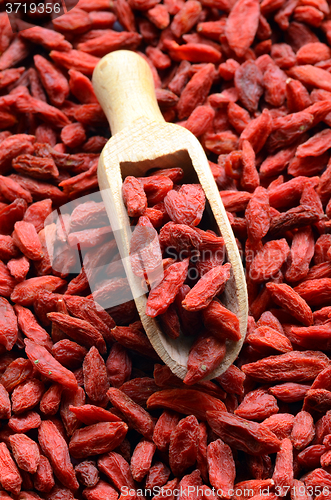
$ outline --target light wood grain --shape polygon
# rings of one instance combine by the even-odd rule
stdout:
[[[131,235],[130,223],[122,197],[122,181],[128,175],[142,176],[152,168],[182,167],[184,171],[184,183],[200,182],[212,211],[210,226],[213,230],[216,224],[225,242],[228,260],[232,266],[232,277],[228,282],[222,299],[225,306],[237,314],[240,322],[241,340],[237,342],[227,341],[227,353],[221,365],[207,378],[211,379],[225,371],[233,362],[239,353],[246,333],[248,308],[245,276],[236,242],[205,154],[198,140],[185,128],[165,122],[157,104],[151,72],[145,60],[134,52],[121,50],[108,54],[98,63],[93,75],[93,84],[97,97],[107,116],[113,135],[104,148],[100,156],[98,171],[99,183],[109,219],[114,232],[130,285],[143,326],[154,348],[161,358],[177,376],[183,379],[187,371],[187,358],[192,339],[182,336],[177,339],[171,339],[163,333],[157,320],[145,315],[146,295],[138,296],[141,289],[141,281],[133,274],[129,261],[129,247]]]

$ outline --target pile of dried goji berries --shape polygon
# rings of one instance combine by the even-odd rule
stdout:
[[[123,500],[131,498],[197,500],[218,497],[237,500],[285,497],[292,500],[329,499],[331,486],[331,350],[331,128],[331,19],[327,0],[187,0],[83,0],[67,14],[33,27],[17,19],[18,34],[13,35],[6,12],[0,13],[0,397],[0,500],[39,500]],[[80,198],[98,191],[96,172],[98,157],[109,136],[107,121],[95,97],[89,77],[101,56],[120,48],[138,50],[152,68],[158,102],[166,120],[182,124],[198,137],[206,152],[243,257],[249,294],[250,315],[246,342],[235,364],[217,379],[185,386],[159,359],[143,331],[133,301],[124,300],[124,278],[117,275],[121,266],[102,202]],[[47,216],[70,201],[74,209],[44,226]],[[154,223],[161,210],[150,201],[142,216]],[[180,330],[197,333],[185,315],[179,314]],[[119,301],[106,311],[96,304],[106,305],[111,295]],[[82,270],[74,248],[84,253]]]
[[[235,314],[221,304],[218,296],[222,294],[230,277],[231,263],[224,264],[225,250],[224,240],[209,229],[205,230],[198,227],[205,213],[206,198],[200,184],[176,184],[185,176],[181,167],[155,170],[152,175],[141,177],[127,176],[123,183],[122,192],[127,211],[131,218],[139,217],[130,239],[130,260],[134,274],[145,280],[149,287],[149,293],[146,305],[146,315],[153,318],[158,317],[164,332],[171,338],[177,339],[181,333],[191,337],[192,343],[189,350],[187,365],[188,370],[183,381],[187,385],[191,385],[211,376],[226,356],[226,339],[237,341],[241,339],[239,320]]]

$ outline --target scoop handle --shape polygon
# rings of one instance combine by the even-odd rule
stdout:
[[[155,94],[154,82],[151,71],[146,61],[138,54],[132,51],[124,50],[119,50],[108,54],[101,59],[94,70],[92,80],[96,95],[108,119],[113,136],[114,135],[130,125],[136,120],[143,117],[149,121],[165,122],[158,106]]]

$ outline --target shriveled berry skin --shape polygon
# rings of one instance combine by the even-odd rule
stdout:
[[[113,0],[81,0],[65,12],[43,15],[0,12],[0,497],[4,500],[141,500],[141,496],[155,500],[245,499],[244,492],[259,500],[289,497],[293,500],[326,500],[331,482],[331,162],[330,158],[331,118],[331,27],[329,2],[322,0]],[[128,161],[120,165],[123,176],[122,198],[132,229],[129,266],[147,293],[147,314],[159,324],[167,344],[185,343],[188,360],[187,376],[182,381],[160,359],[142,326],[104,203],[99,193],[98,160],[112,132],[94,91],[92,74],[103,55],[122,49],[141,54],[151,70],[157,102],[165,121],[189,130],[201,144],[234,233],[246,275],[249,314],[244,344],[236,362],[215,379],[206,381],[226,356],[228,346],[241,340],[238,311],[228,309],[232,275],[223,237],[210,222],[209,201],[191,170],[185,144],[177,154],[151,158],[141,166]],[[128,139],[124,152],[129,154],[135,141],[143,155],[144,147],[137,137]],[[124,76],[128,104],[134,94]]]
[[[179,421],[179,422],[171,434],[169,448],[169,464],[172,471],[176,476],[180,475],[195,462],[197,456],[198,444],[198,433],[199,431],[197,418],[192,415]]]
[[[124,182],[122,190],[123,194],[123,198],[127,208],[129,216],[134,217],[143,215],[143,214],[147,207],[147,199],[143,188],[139,180],[131,176],[127,176]]]

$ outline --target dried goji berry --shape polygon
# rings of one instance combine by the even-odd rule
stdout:
[[[17,316],[18,325],[23,334],[35,342],[47,348],[47,349],[51,349],[53,345],[50,337],[44,328],[40,326],[32,312],[28,309],[17,304],[14,306],[14,310]]]
[[[146,481],[146,489],[153,489],[157,487],[161,487],[165,485],[171,473],[169,468],[161,462],[157,462],[151,466],[147,474]]]
[[[165,270],[162,282],[153,289],[151,291],[148,297],[146,308],[146,314],[152,317],[154,317],[165,312],[168,306],[174,301],[179,289],[183,284],[186,278],[189,262],[187,258],[181,262],[175,263],[171,265]],[[159,301],[162,296],[161,302]]]
[[[207,452],[208,468],[210,484],[216,489],[222,491],[223,498],[231,498],[230,491],[233,489],[235,476],[235,464],[231,448],[220,439],[217,439],[209,444],[207,448]],[[222,471],[217,465],[222,462]]]
[[[44,376],[55,382],[59,383],[71,390],[75,391],[78,387],[76,379],[72,372],[63,367],[45,348],[28,339],[25,339],[26,353],[31,362],[38,372],[39,372]]]
[[[292,486],[294,473],[293,468],[293,457],[292,444],[290,439],[286,438],[282,440],[280,449],[277,453],[274,472],[272,478],[278,491],[281,496],[286,496],[286,488],[288,485]]]
[[[117,326],[112,329],[112,335],[115,340],[120,344],[126,348],[139,352],[148,356],[153,359],[159,359],[146,334],[142,331],[140,322],[135,322],[128,326]]]
[[[314,439],[315,432],[313,419],[309,413],[305,411],[301,411],[295,416],[294,423],[291,435],[291,440],[295,449],[301,450],[311,443],[310,442]]]
[[[58,430],[54,423],[48,420],[44,420],[41,424],[38,431],[38,435],[39,443],[43,452],[47,457],[49,459],[55,474],[63,485],[74,491],[78,489],[79,485],[75,475],[73,467],[70,460],[68,445]]]
[[[95,487],[99,480],[99,473],[95,462],[87,460],[78,464],[75,468],[76,477],[83,486],[90,488]]]
[[[231,264],[226,264],[223,266],[218,266],[213,268],[204,275],[186,296],[182,304],[185,309],[191,311],[196,311],[207,307],[215,296],[223,291],[226,283],[230,277],[230,272]]]
[[[154,426],[153,420],[149,414],[132,400],[124,393],[120,390],[115,388],[111,388],[107,391],[107,395],[113,405],[120,410],[123,414],[129,425],[135,429],[148,439],[152,438]]]
[[[40,459],[40,455],[37,443],[24,434],[15,434],[9,437],[10,446],[16,462],[19,467],[23,470],[33,474],[37,471]]]
[[[234,414],[249,420],[263,420],[278,412],[279,409],[275,398],[261,389],[256,389],[256,390],[248,392],[245,396],[243,400],[235,411]]]
[[[220,340],[207,331],[201,334],[193,344],[189,352],[187,364],[188,371],[183,381],[186,385],[191,385],[198,382],[204,378],[209,376],[215,368],[217,368],[223,359],[226,353],[225,340]]]
[[[170,441],[170,437],[172,433],[179,421],[179,417],[176,413],[165,410],[156,422],[153,434],[153,441],[156,445],[159,450],[164,452],[168,449]]]
[[[68,437],[71,437],[76,430],[81,426],[81,422],[76,416],[70,409],[71,405],[76,405],[78,408],[80,405],[84,405],[86,397],[83,389],[80,386],[76,392],[63,391],[64,392],[61,398],[60,414],[64,428]]]
[[[206,328],[215,336],[220,339],[228,338],[235,341],[240,340],[241,336],[239,326],[239,321],[235,314],[223,306],[219,301],[213,300],[203,311],[203,321]]]
[[[135,486],[128,462],[119,454],[115,452],[111,452],[104,455],[98,459],[98,467],[101,472],[108,476],[116,488],[120,491],[122,487],[128,487],[134,489]]]
[[[232,9],[225,26],[225,34],[228,42],[232,50],[234,50],[237,56],[242,57],[250,46],[254,38],[258,28],[259,14],[259,4],[255,0],[251,1],[247,0],[241,0]],[[240,30],[241,23],[247,23],[248,29],[244,31]]]
[[[141,482],[145,476],[150,469],[153,456],[156,448],[155,444],[150,441],[145,440],[141,440],[137,445],[132,455],[131,460],[130,467],[132,475],[135,481]]]
[[[44,384],[40,381],[32,378],[24,382],[15,387],[13,391],[11,396],[12,402],[12,409],[13,413],[18,414],[23,412],[29,410],[38,404],[44,391]]]
[[[201,219],[205,206],[205,195],[200,185],[191,184],[187,185],[183,184],[178,191],[172,190],[168,192],[164,199],[165,207],[170,218],[176,223],[181,223],[194,226],[198,225]]]
[[[0,328],[0,343],[5,346],[6,350],[11,350],[15,344],[18,336],[18,328],[17,319],[13,308],[8,301],[4,298],[0,296],[0,309],[1,313]]]
[[[262,422],[262,426],[267,428],[271,431],[281,440],[285,439],[290,437],[293,427],[294,421],[294,417],[292,414],[284,413],[277,413],[279,414],[274,414],[267,418]]]
[[[262,86],[263,78],[262,74],[260,70],[256,64],[252,61],[246,61],[236,70],[234,80],[235,86],[238,91],[239,99],[249,111],[255,111],[258,107],[259,100],[263,92]]]
[[[313,321],[312,311],[308,305],[300,295],[293,290],[290,286],[283,283],[268,283],[266,286],[272,297],[274,301],[295,317],[298,320],[307,326],[312,325]]]
[[[40,454],[40,459],[39,464],[33,478],[34,486],[37,491],[46,492],[46,493],[50,492],[55,484],[52,468],[48,459],[44,455]]]
[[[252,280],[260,282],[265,281],[275,276],[288,257],[290,249],[285,239],[281,239],[279,240],[273,240],[266,243],[262,249],[262,250],[257,253],[250,267],[249,274]]]
[[[127,379],[130,375],[132,366],[131,360],[125,348],[118,343],[114,343],[111,349],[108,357],[106,363],[107,373],[109,381],[113,387],[120,387]]]
[[[293,350],[292,344],[288,338],[283,334],[279,332],[274,329],[267,326],[262,326],[255,329],[254,332],[250,333],[248,337],[247,342],[252,346],[259,351],[266,353],[270,352],[270,350],[275,350],[281,352],[288,352]]]
[[[147,198],[143,188],[139,180],[131,176],[127,176],[124,181],[122,188],[123,198],[125,203],[130,217],[142,216],[147,207]]]
[[[207,411],[207,420],[213,431],[223,439],[225,443],[232,445],[235,449],[239,449],[245,451],[249,454],[258,455],[265,453],[273,453],[280,449],[281,443],[274,433],[255,422],[249,421],[237,416],[222,412],[218,413],[211,411]]]
[[[76,458],[85,458],[89,456],[110,452],[117,447],[125,437],[128,427],[124,422],[100,422],[100,423],[85,427],[83,429],[79,429],[74,432],[69,444],[69,450],[72,456]]]
[[[0,481],[3,488],[15,495],[19,494],[21,487],[22,479],[18,469],[5,443],[3,441],[0,445]]]
[[[51,385],[45,393],[40,401],[40,409],[43,414],[48,415],[55,415],[59,408],[61,401],[61,397],[63,389],[60,385],[55,383]]]
[[[154,393],[147,401],[147,408],[151,409],[158,408],[167,408],[185,414],[192,414],[202,420],[206,420],[206,411],[219,411],[221,412],[226,411],[226,407],[222,401],[210,395],[191,389],[168,389]]]
[[[313,380],[328,364],[325,355],[318,351],[294,351],[276,356],[270,356],[255,362],[244,365],[241,368],[245,374],[257,380],[265,382],[270,381],[285,382],[289,381],[298,382],[303,382]]]
[[[177,107],[179,119],[182,119],[190,115],[196,106],[203,103],[208,94],[214,79],[214,66],[210,63],[198,71],[191,79],[182,92],[181,92]]]
[[[106,366],[96,347],[93,346],[86,355],[84,359],[83,365],[84,379],[84,387],[87,394],[93,403],[100,403],[105,400],[107,391],[109,387],[109,382],[108,382]]]
[[[63,331],[71,338],[80,342],[87,347],[91,347],[95,345],[101,353],[105,353],[106,349],[105,342],[100,332],[87,321],[72,317],[66,314],[53,312],[47,314],[50,320],[51,319],[52,323],[59,327]]]
[[[0,415],[2,419],[9,419],[11,415],[11,404],[8,393],[2,384],[0,384]]]
[[[118,416],[111,412],[104,409],[104,408],[88,404],[84,404],[80,406],[72,406],[70,403],[68,408],[70,412],[76,415],[77,419],[87,425],[92,425],[101,422],[117,422],[121,419]]]

